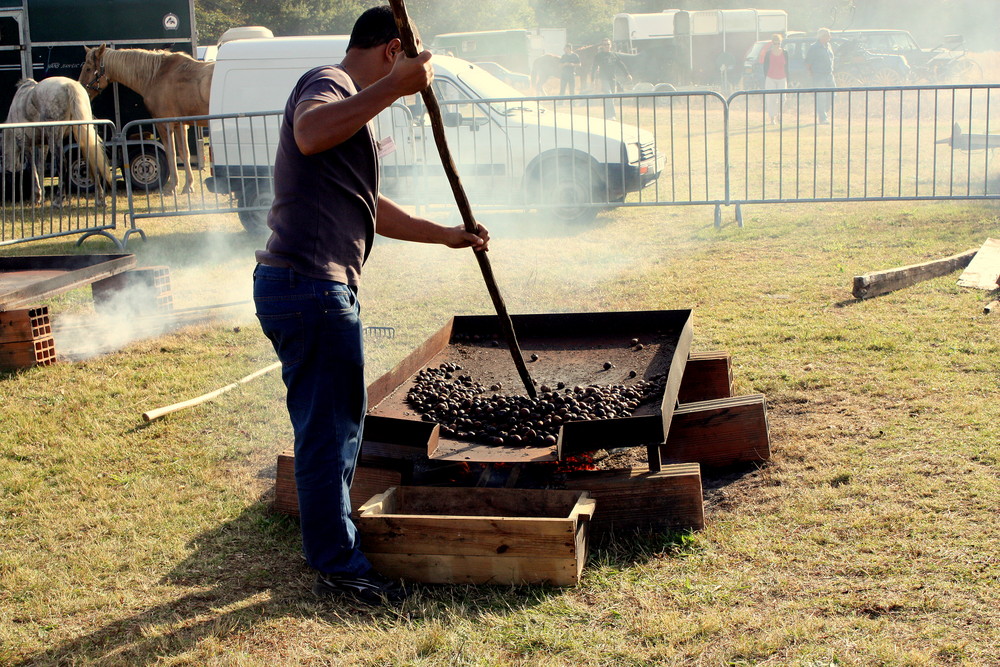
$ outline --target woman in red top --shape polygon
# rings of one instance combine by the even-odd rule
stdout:
[[[786,89],[788,74],[788,54],[782,46],[782,35],[774,34],[768,48],[762,49],[760,57],[765,76],[765,90],[778,89]],[[781,104],[783,95],[779,94],[765,95],[765,107],[771,124],[777,123],[780,119]]]

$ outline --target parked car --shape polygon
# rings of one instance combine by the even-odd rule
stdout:
[[[501,81],[521,91],[526,91],[530,89],[530,75],[512,71],[496,62],[485,61],[473,63]]]
[[[839,36],[830,40],[835,54],[835,75],[838,85],[847,87],[852,86],[885,86],[905,84],[911,68],[906,58],[902,55],[874,53],[862,46],[859,41]],[[815,36],[802,34],[785,39],[784,45],[789,55],[789,87],[811,87],[812,81],[805,60],[808,50],[816,40]]]
[[[852,30],[837,30],[831,31],[832,39],[837,40],[854,41],[870,53],[896,55],[905,58],[910,67],[919,68],[935,55],[931,50],[922,49],[908,31],[896,29],[856,29]]]

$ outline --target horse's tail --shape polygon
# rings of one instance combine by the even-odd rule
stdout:
[[[104,147],[104,143],[93,125],[73,125],[73,133],[93,176],[102,180],[110,187],[114,180]]]
[[[104,147],[104,143],[97,131],[95,126],[91,124],[82,124],[72,126],[74,137],[94,178],[103,180],[110,187],[113,183],[113,176]],[[73,86],[71,118],[77,120],[92,120],[89,97],[82,85]]]

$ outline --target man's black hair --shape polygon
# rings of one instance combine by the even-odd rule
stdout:
[[[354,48],[366,49],[384,45],[400,36],[391,8],[387,5],[371,7],[361,14],[355,23],[348,43],[347,50]]]

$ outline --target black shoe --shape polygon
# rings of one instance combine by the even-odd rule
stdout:
[[[319,596],[341,596],[350,598],[368,605],[399,605],[408,597],[409,593],[404,586],[399,583],[386,578],[371,569],[365,575],[318,573],[313,588],[313,593]]]

